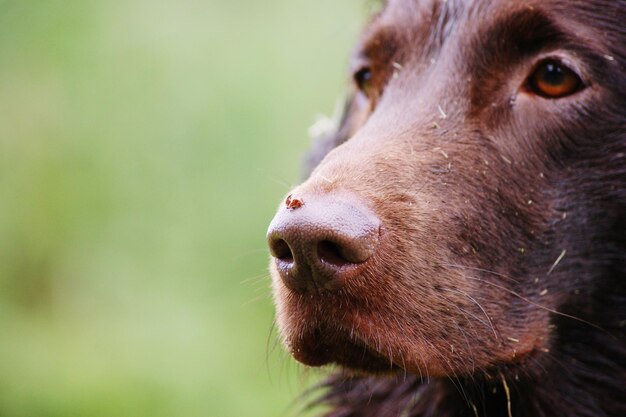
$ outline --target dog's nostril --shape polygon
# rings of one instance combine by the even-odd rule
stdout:
[[[319,259],[324,262],[336,266],[343,266],[351,263],[345,258],[339,245],[331,241],[323,240],[318,243],[317,248],[317,254]]]
[[[279,238],[274,240],[271,244],[271,251],[273,256],[280,260],[288,262],[292,262],[294,258],[291,249],[285,240]]]

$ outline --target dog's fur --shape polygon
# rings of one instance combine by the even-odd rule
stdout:
[[[306,363],[337,363],[341,368],[326,382],[320,402],[329,406],[328,417],[353,416],[618,417],[626,414],[626,0],[390,0],[365,30],[354,57],[355,72],[365,65],[372,69],[368,96],[354,87],[338,132],[318,142],[309,156],[310,177],[294,192],[309,194],[353,193],[377,214],[383,226],[379,247],[364,272],[338,291],[303,295],[288,290],[273,271],[273,285],[282,339],[298,359]],[[544,98],[527,87],[530,74],[546,57],[558,60],[579,76],[583,84],[580,90],[561,98]]]

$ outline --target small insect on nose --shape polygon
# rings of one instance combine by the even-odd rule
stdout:
[[[282,281],[291,290],[302,293],[314,289],[334,290],[342,287],[349,278],[360,273],[365,262],[374,254],[379,238],[380,222],[376,216],[356,198],[350,195],[339,195],[327,194],[322,196],[314,195],[304,197],[292,195],[288,196],[269,226],[267,237],[274,264]]]
[[[291,195],[288,195],[285,201],[285,206],[289,209],[295,209],[301,207],[303,204],[302,200],[296,197],[294,197],[290,194]]]

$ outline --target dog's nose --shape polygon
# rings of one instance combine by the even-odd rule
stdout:
[[[267,235],[270,251],[281,279],[287,287],[294,291],[301,293],[312,290],[335,290],[341,288],[349,278],[360,273],[365,262],[374,254],[380,234],[380,222],[376,216],[354,197],[343,195],[304,196],[290,195],[271,222]]]

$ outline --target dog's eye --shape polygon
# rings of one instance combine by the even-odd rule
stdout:
[[[354,80],[358,88],[366,96],[370,98],[373,92],[372,79],[372,72],[370,67],[364,67],[354,73]]]
[[[557,60],[552,59],[548,59],[539,63],[531,75],[528,80],[528,87],[534,93],[542,97],[555,99],[570,95],[582,89],[583,83],[580,77],[572,70]]]

